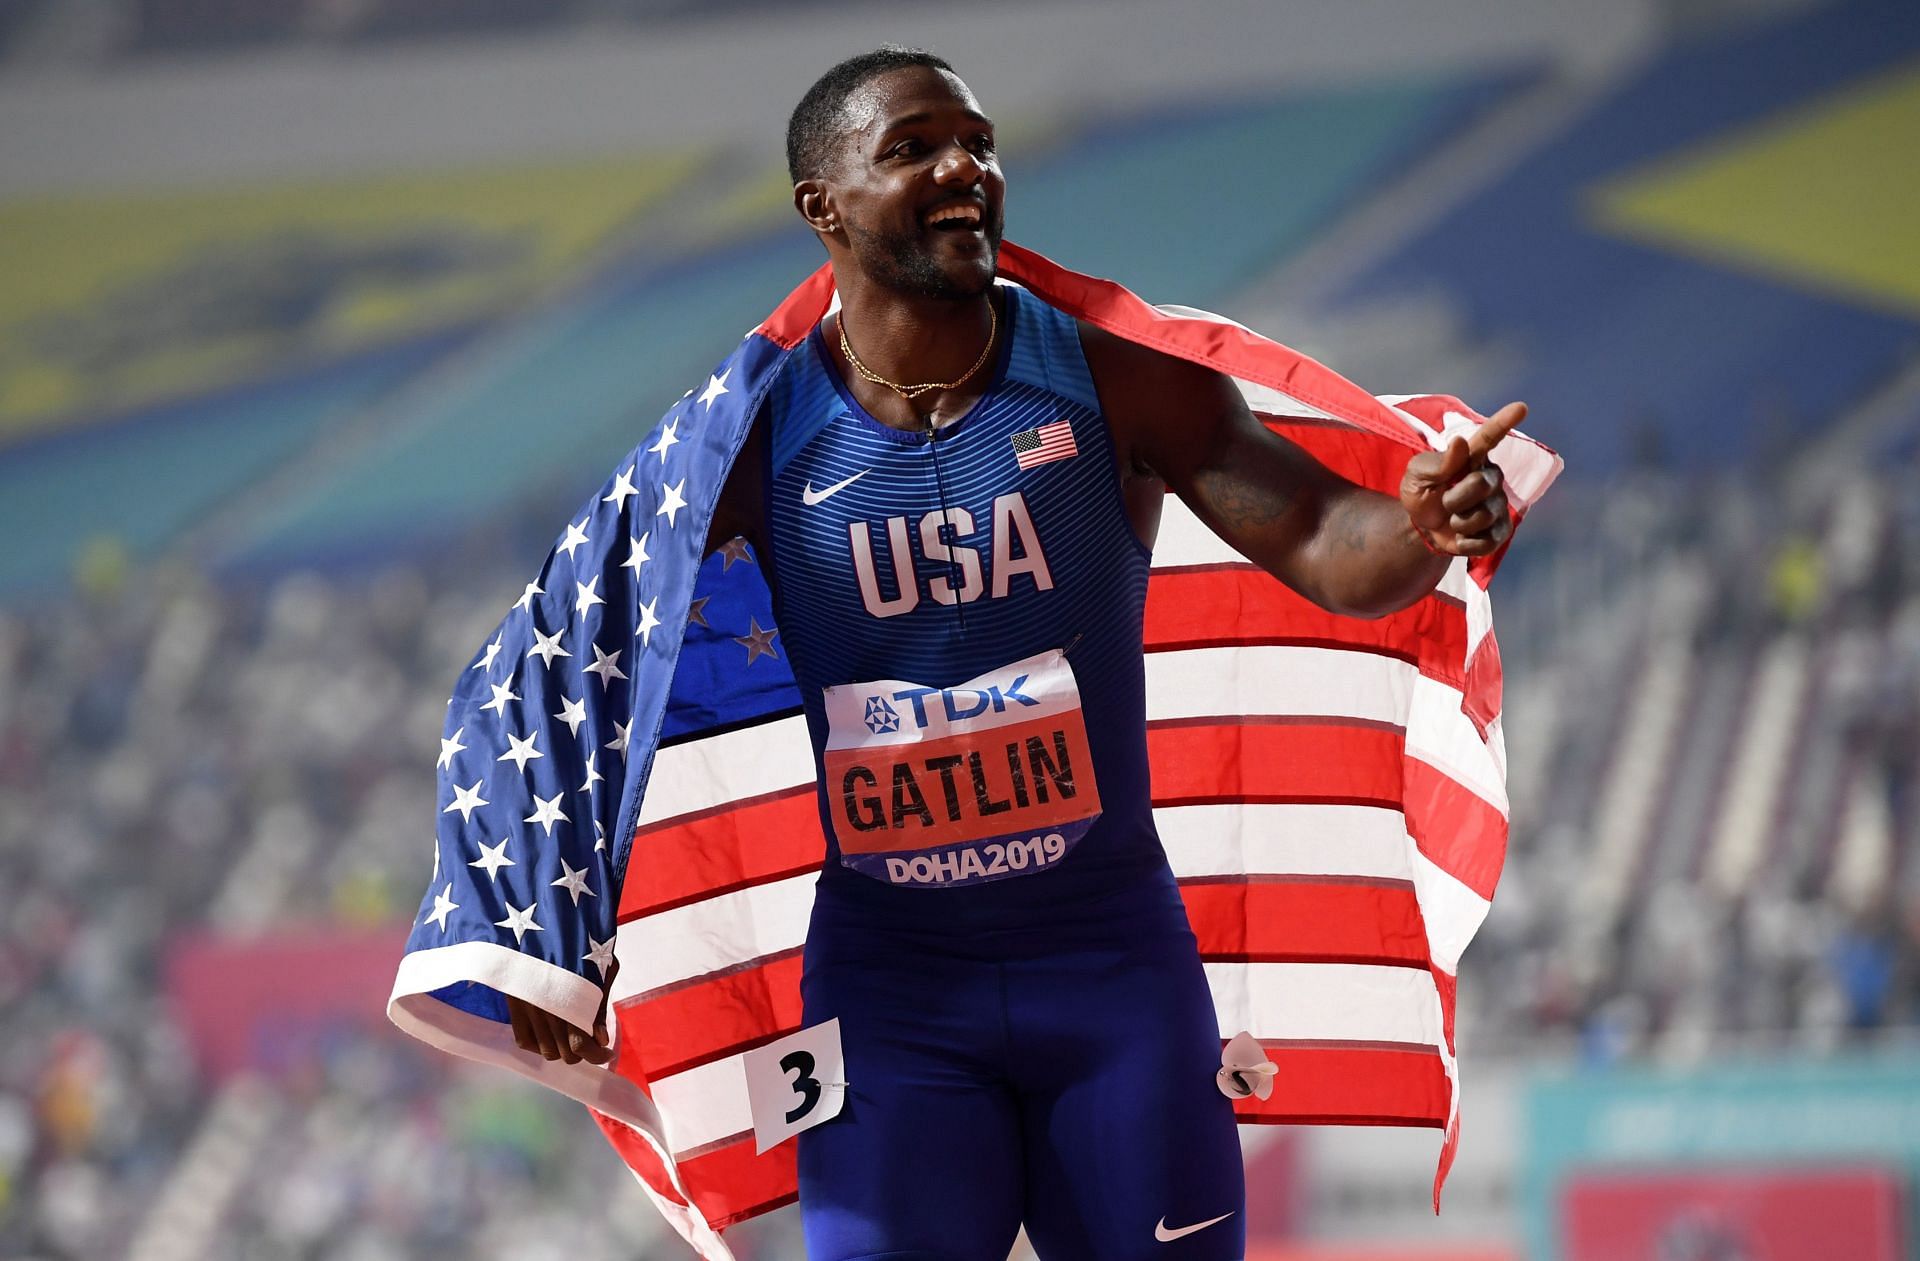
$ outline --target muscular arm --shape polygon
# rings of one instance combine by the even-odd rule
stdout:
[[[1168,356],[1083,325],[1082,340],[1103,406],[1119,445],[1124,477],[1159,480],[1236,550],[1324,609],[1357,617],[1378,617],[1408,606],[1432,589],[1448,563],[1422,543],[1402,502],[1347,481],[1253,418],[1233,382],[1218,372]]]
[[[1159,513],[1146,505],[1171,488],[1217,535],[1319,607],[1361,618],[1378,618],[1421,599],[1445,573],[1449,557],[1483,557],[1496,550],[1514,530],[1499,472],[1485,456],[1527,413],[1523,403],[1508,403],[1469,440],[1454,439],[1447,451],[1423,451],[1408,461],[1399,499],[1353,484],[1256,420],[1228,376],[1081,324],[1081,343],[1117,443],[1126,501],[1147,542]]]

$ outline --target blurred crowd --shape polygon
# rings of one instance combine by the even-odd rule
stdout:
[[[574,1104],[537,1098],[496,1074],[471,1074],[390,1034],[347,1029],[280,1063],[227,1159],[195,1152],[223,1085],[203,1072],[169,991],[168,956],[182,934],[263,935],[318,922],[342,930],[406,920],[429,873],[433,780],[426,772],[451,678],[510,595],[451,583],[437,595],[417,572],[393,572],[343,586],[314,576],[291,576],[259,589],[216,589],[190,572],[131,573],[108,561],[91,567],[84,597],[0,615],[0,859],[10,909],[0,919],[0,1256],[10,1260],[144,1256],[223,1258],[635,1257],[663,1228]],[[189,1252],[142,1252],[160,1192],[193,1155],[208,1179],[189,1222],[219,1227]]]
[[[265,1079],[214,1077],[169,996],[169,957],[183,935],[250,936],[321,924],[343,933],[400,924],[413,914],[431,864],[432,753],[450,683],[518,590],[518,576],[478,562],[218,584],[187,570],[133,568],[106,546],[84,570],[77,595],[0,614],[0,875],[9,893],[0,925],[0,1257],[7,1261],[182,1256],[228,1261],[672,1256],[664,1227],[575,1105],[416,1048],[372,1018],[280,1059]],[[1461,1031],[1469,1053],[1529,1055],[1559,1043],[1595,1059],[1700,1052],[1739,1039],[1818,1050],[1920,1024],[1920,872],[1899,860],[1914,842],[1920,722],[1920,503],[1864,472],[1799,511],[1779,513],[1767,483],[1729,481],[1710,490],[1657,479],[1595,489],[1628,525],[1590,531],[1580,488],[1534,524],[1536,553],[1495,591],[1523,615],[1502,636],[1564,634],[1567,650],[1537,643],[1511,654],[1510,696],[1546,677],[1564,712],[1548,731],[1541,793],[1515,803],[1514,850],[1491,923],[1466,960]],[[1757,658],[1795,636],[1812,648],[1793,761],[1799,811],[1782,806],[1783,827],[1827,800],[1878,827],[1882,870],[1839,881],[1833,828],[1811,827],[1806,845],[1775,845],[1749,883],[1716,886],[1705,862],[1665,856],[1658,825],[1617,916],[1584,919],[1591,840],[1582,827],[1624,736],[1616,697],[1657,634],[1680,634],[1698,661]],[[1706,585],[1695,616],[1667,624],[1637,608],[1597,657],[1577,653],[1574,625],[1602,619],[1635,588],[1602,582],[1568,598],[1560,571],[1632,573],[1683,564]],[[195,1183],[181,1210],[163,1205],[168,1180],[191,1168]],[[1682,523],[1663,533],[1634,524],[1655,518]],[[1531,738],[1511,710],[1509,741]],[[1542,601],[1564,601],[1558,628]]]
[[[1520,1055],[1559,1042],[1596,1064],[1638,1055],[1685,1061],[1737,1049],[1814,1051],[1912,1037],[1920,1028],[1920,783],[1920,502],[1897,463],[1814,481],[1795,463],[1689,481],[1648,468],[1610,484],[1579,486],[1530,525],[1528,572],[1514,601],[1495,600],[1503,648],[1530,634],[1509,674],[1509,702],[1530,686],[1554,708],[1550,748],[1519,750],[1542,706],[1510,711],[1509,755],[1540,764],[1513,803],[1513,846],[1492,917],[1469,955],[1462,983],[1463,1030],[1488,1047]],[[1643,823],[1620,899],[1594,906],[1595,824],[1632,741],[1661,735],[1657,721],[1631,727],[1627,715],[1655,709],[1635,688],[1671,690],[1664,715],[1672,727],[1657,774],[1644,781]],[[1762,725],[1776,731],[1772,762],[1754,752]],[[1680,665],[1662,674],[1662,652]]]

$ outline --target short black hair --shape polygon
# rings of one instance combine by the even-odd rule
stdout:
[[[786,147],[789,174],[794,183],[818,176],[825,167],[842,132],[841,118],[847,99],[874,77],[899,69],[926,67],[954,74],[950,63],[928,50],[894,45],[887,45],[842,61],[823,74],[808,90],[793,111],[788,124]]]

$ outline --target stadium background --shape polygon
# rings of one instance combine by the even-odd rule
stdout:
[[[0,0],[0,1230],[0,1258],[256,1261],[684,1256],[576,1106],[415,1049],[383,1024],[384,992],[430,864],[431,756],[451,679],[610,461],[818,257],[787,211],[777,145],[787,109],[826,64],[886,39],[928,45],[952,58],[1002,124],[1011,237],[1147,296],[1231,313],[1382,392],[1444,389],[1487,409],[1519,396],[1569,466],[1493,589],[1507,671],[1514,834],[1507,876],[1461,977],[1464,1144],[1441,1218],[1426,1207],[1435,1133],[1327,1129],[1247,1134],[1256,1255],[1269,1261],[1776,1261],[1918,1257],[1920,1252],[1920,178],[1920,11],[1881,0],[1367,0],[1271,6],[1249,0],[899,4],[665,0]],[[743,1258],[798,1257],[791,1209],[734,1232]]]

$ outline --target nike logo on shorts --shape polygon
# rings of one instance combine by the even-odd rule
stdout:
[[[819,504],[865,475],[871,469],[865,469],[843,480],[817,491],[811,487],[810,481],[804,484],[802,498],[805,505],[811,507]]]
[[[1155,1227],[1155,1238],[1162,1243],[1171,1242],[1192,1234],[1230,1218],[1234,1214],[1230,1212],[1218,1217],[1183,1227],[1169,1229],[1163,1216]]]

